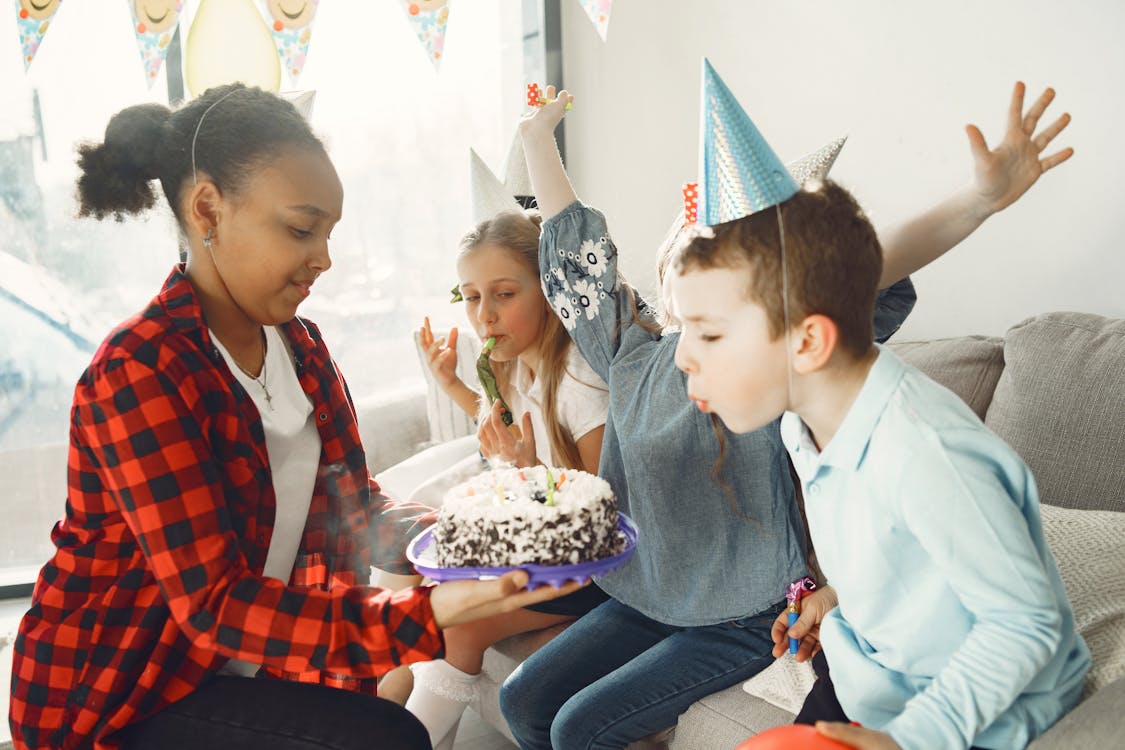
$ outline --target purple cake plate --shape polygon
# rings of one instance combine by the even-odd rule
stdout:
[[[548,583],[558,588],[570,581],[584,581],[594,576],[603,575],[620,567],[633,555],[638,535],[634,522],[620,511],[618,527],[625,535],[625,549],[618,554],[598,560],[574,564],[554,565],[540,565],[530,564],[513,567],[438,567],[430,551],[433,540],[433,525],[412,540],[406,551],[407,558],[412,562],[419,573],[435,581],[444,581],[495,578],[513,570],[521,569],[529,574],[528,588]]]

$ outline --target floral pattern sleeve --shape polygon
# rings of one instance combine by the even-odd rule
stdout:
[[[543,224],[539,250],[541,279],[544,295],[570,335],[584,358],[602,379],[608,381],[610,365],[614,359],[640,341],[658,337],[636,324],[637,308],[632,295],[618,275],[617,250],[609,235],[604,216],[599,212],[577,201]]]

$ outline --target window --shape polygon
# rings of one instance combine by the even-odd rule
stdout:
[[[411,336],[426,314],[440,327],[463,323],[461,309],[449,304],[448,290],[456,280],[453,259],[458,239],[470,224],[468,184],[469,147],[473,147],[499,173],[524,104],[524,83],[543,79],[540,1],[474,0],[453,5],[440,70],[434,70],[398,2],[360,3],[324,2],[319,7],[299,88],[317,91],[311,125],[325,140],[345,187],[344,215],[331,240],[333,266],[300,311],[319,324],[356,398],[423,387]],[[170,212],[162,207],[143,218],[119,223],[76,218],[74,146],[81,140],[100,140],[109,117],[126,105],[168,99],[164,75],[147,89],[126,3],[116,0],[62,4],[28,72],[24,73],[12,13],[0,13],[0,85],[6,95],[0,118],[0,313],[7,324],[0,356],[0,509],[6,521],[0,534],[0,587],[14,579],[28,580],[52,551],[47,532],[63,511],[68,417],[74,382],[109,329],[152,299],[178,256],[177,239]],[[195,3],[188,2],[181,20],[181,36],[189,32]]]

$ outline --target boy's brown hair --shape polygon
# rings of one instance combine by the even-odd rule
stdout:
[[[807,183],[799,192],[779,205],[737,220],[689,232],[680,243],[673,262],[676,272],[721,267],[749,266],[747,297],[765,308],[771,336],[775,339],[784,333],[785,323],[780,236],[784,230],[790,324],[794,324],[813,314],[825,315],[837,325],[840,347],[856,357],[868,352],[873,338],[874,305],[882,266],[882,250],[875,230],[851,193],[829,180],[818,183]]]

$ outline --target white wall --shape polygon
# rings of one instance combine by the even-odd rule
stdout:
[[[569,168],[580,196],[606,212],[628,276],[647,290],[654,284],[653,253],[678,208],[680,183],[695,179],[698,142],[700,60],[707,55],[783,161],[791,160],[844,133],[850,136],[832,176],[852,190],[880,228],[908,217],[969,180],[972,164],[963,125],[975,122],[992,145],[1002,135],[1012,83],[1025,80],[1030,101],[1050,84],[1059,94],[1048,115],[1071,112],[1074,121],[1056,142],[1076,148],[1075,157],[1047,175],[1019,203],[989,221],[955,251],[915,276],[920,300],[900,339],[980,333],[998,334],[1025,316],[1065,308],[1125,318],[1125,247],[1125,207],[1121,201],[1125,108],[1125,4],[1112,0],[1062,4],[1045,0],[947,0],[941,4],[879,0],[771,2],[760,0],[617,0],[613,6],[607,44],[602,42],[575,0],[563,0],[564,83],[578,98],[566,121]]]

